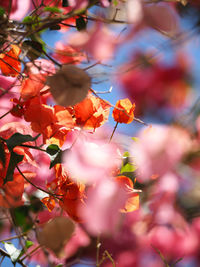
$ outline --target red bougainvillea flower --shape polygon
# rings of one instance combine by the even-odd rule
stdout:
[[[187,96],[189,96],[190,86],[188,82],[188,78],[190,77],[189,69],[189,65],[186,58],[181,53],[176,55],[176,59],[172,65],[166,65],[165,63],[158,60],[151,60],[152,56],[151,54],[144,54],[138,51],[134,56],[133,60],[128,64],[121,69],[121,73],[118,80],[126,94],[131,101],[135,102],[136,106],[135,115],[137,116],[141,116],[148,110],[155,111],[161,108],[170,108],[173,112],[186,105],[188,100]],[[136,63],[141,66],[131,70],[127,72],[126,70]]]
[[[59,61],[63,64],[80,64],[85,58],[83,54],[76,49],[72,47],[61,42],[57,42],[55,46],[55,51],[53,55],[53,57]]]
[[[78,207],[81,205],[84,205],[85,193],[85,185],[81,183],[75,183],[69,176],[64,167],[60,164],[56,164],[54,168],[56,177],[52,182],[47,185],[50,190],[61,196],[61,201],[60,199],[59,204],[67,213],[73,220],[78,222],[82,221],[82,220],[79,215]],[[48,199],[44,199],[43,202],[46,205],[49,210],[54,208],[53,207],[53,200],[54,199],[50,198]]]
[[[58,105],[51,107],[45,104],[42,104],[41,100],[38,96],[29,100],[26,104],[25,112],[24,113],[24,117],[26,121],[31,122],[31,127],[33,131],[43,134],[43,141],[45,142],[57,144],[60,146],[63,145],[66,136],[68,132],[74,125],[74,120],[71,115],[67,109],[63,107]]]
[[[27,107],[25,113],[24,112],[24,117],[26,121],[31,122],[31,126],[33,131],[40,133],[42,133],[47,126],[50,125],[55,122],[54,117],[54,111],[53,107],[47,106],[49,105],[42,104],[39,98],[37,97],[30,99],[29,103],[27,103]]]
[[[1,147],[3,148],[5,155],[5,163],[0,159],[0,206],[8,208],[18,206],[23,204],[22,197],[24,190],[24,179],[21,174],[17,173],[14,169],[14,173],[12,176],[12,180],[8,181],[4,184],[6,177],[7,179],[7,174],[10,162],[12,159],[11,154],[6,145],[2,140]],[[12,122],[6,124],[0,128],[0,136],[4,139],[10,138],[13,134],[17,132],[23,134],[33,134],[29,127],[18,122]],[[28,163],[32,165],[36,166],[34,159],[28,148],[16,146],[12,151],[18,155],[22,155],[24,156],[22,161],[17,164]],[[29,177],[31,177],[35,174],[28,172]],[[32,144],[31,142],[27,142],[27,144]],[[23,171],[23,173],[27,173],[27,171]]]
[[[44,75],[40,74],[29,74],[29,76],[28,78],[23,80],[20,92],[20,94],[23,100],[28,100],[30,98],[35,96],[39,94],[41,90],[45,85],[46,77]]]
[[[35,60],[34,63],[30,62],[26,64],[26,73],[28,77],[29,78],[24,79],[22,83],[22,85],[20,89],[20,95],[22,99],[26,101],[27,100],[35,96],[39,96],[40,93],[45,94],[43,93],[47,91],[48,87],[49,86],[45,85],[46,80],[46,77],[55,73],[55,66],[48,60],[42,59],[40,60]]]
[[[132,104],[130,100],[127,98],[125,99],[118,100],[113,111],[113,113],[112,115],[115,121],[119,123],[124,123],[128,124],[132,122],[134,118],[134,116],[135,104]]]
[[[14,134],[18,132],[18,133],[26,135],[28,134],[32,136],[33,136],[33,133],[29,126],[21,123],[19,122],[9,122],[11,123],[4,124],[0,129],[0,136],[5,139],[7,139],[11,137]],[[26,162],[34,166],[38,166],[37,165],[31,153],[27,147],[21,147],[18,146],[14,147],[13,151],[20,155],[24,155],[24,158],[22,162]],[[31,145],[32,145],[32,142],[26,142],[26,144]]]
[[[110,108],[110,106],[102,100],[96,97],[89,93],[87,97],[82,101],[74,106],[73,109],[72,113],[75,117],[77,126],[81,126],[85,129],[95,129],[103,125],[108,119]]]
[[[15,173],[13,176],[13,181],[8,181],[5,185],[1,185],[0,188],[0,206],[2,207],[9,208],[19,206],[23,204],[22,197],[24,190],[24,178],[19,174]]]
[[[125,204],[125,205],[120,211],[124,213],[129,212],[131,212],[137,210],[139,207],[139,197],[138,190],[134,190],[133,187],[133,183],[131,179],[125,176],[119,176],[115,178],[115,181],[124,189],[127,194],[128,198]]]
[[[0,54],[0,68],[3,75],[8,76],[15,76],[19,75],[19,74],[21,70],[21,64],[19,60],[19,54],[21,53],[21,49],[16,45],[11,45],[11,49],[7,52],[3,53]]]
[[[7,148],[5,147],[4,152],[5,150],[5,157],[6,161],[4,167],[0,159],[0,207],[9,208],[17,207],[18,206],[23,205],[22,194],[23,196],[25,183],[24,177],[20,174],[16,172],[13,175],[13,180],[9,181],[4,184],[4,180],[6,176],[7,171],[10,158],[10,154]],[[34,173],[27,171],[23,171],[23,174],[30,179],[34,177]]]

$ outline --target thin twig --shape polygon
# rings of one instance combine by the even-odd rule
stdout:
[[[19,168],[20,167],[16,166],[17,169],[24,179],[33,186],[39,190],[44,192],[45,193],[57,198],[60,200],[58,197],[61,196],[61,197],[64,195],[60,195],[52,193],[41,188],[31,182],[22,172]]]
[[[6,251],[1,248],[0,249],[0,253],[2,256],[10,258],[10,256]],[[17,263],[21,265],[23,267],[27,267],[29,266],[25,265],[21,259],[17,259],[16,262]]]
[[[109,141],[110,143],[116,130],[118,125],[118,122],[116,122],[116,124],[114,128],[110,138]]]
[[[100,249],[101,245],[100,240],[100,235],[97,236],[96,249],[96,267],[99,267],[100,265]]]
[[[0,242],[4,242],[9,241],[15,239],[19,239],[17,238],[25,236],[28,234],[26,233],[21,233],[23,234],[12,236],[12,237],[1,240],[0,241]]]

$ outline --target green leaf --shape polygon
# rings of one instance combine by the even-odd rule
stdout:
[[[0,6],[0,17],[2,17],[5,13],[5,9],[4,8]]]
[[[9,255],[12,262],[14,263],[16,262],[18,258],[21,253],[21,250],[19,250],[11,243],[4,243],[5,250],[6,250]]]
[[[50,155],[52,156],[53,155],[57,154],[60,150],[59,146],[55,144],[53,144],[49,145],[46,149],[46,152]]]
[[[76,27],[78,31],[81,31],[86,29],[87,25],[86,21],[85,20],[81,15],[80,17],[76,19]]]
[[[130,162],[130,154],[127,150],[125,153],[124,151],[123,158],[123,165],[122,165],[120,173],[122,174],[125,173],[130,173],[134,172],[137,168],[134,164]]]
[[[62,267],[63,265],[64,264],[60,264],[56,265],[56,267]]]
[[[26,240],[25,245],[25,246],[27,249],[31,247],[34,243],[32,241],[28,240]]]
[[[3,165],[4,168],[5,166],[5,164],[6,160],[4,148],[3,144],[0,142],[0,159]]]
[[[28,206],[21,206],[13,209],[13,213],[15,220],[16,226],[18,226],[22,228],[23,232],[25,232],[29,230],[33,227],[33,223],[32,220],[29,215],[31,208],[31,207],[27,205]]]
[[[40,134],[35,137],[33,137],[30,135],[25,135],[18,133],[14,133],[16,134],[13,134],[10,138],[6,140],[6,145],[7,143],[8,148],[10,151],[15,147],[27,142],[31,141],[35,141],[40,135]]]
[[[54,166],[59,163],[62,163],[62,155],[63,151],[61,149],[57,154],[51,157],[50,169]]]
[[[62,162],[62,156],[63,152],[56,144],[52,144],[50,145],[46,148],[46,152],[48,153],[51,160],[50,167],[50,169],[57,164]]]
[[[120,172],[121,174],[129,172],[134,172],[136,170],[136,166],[132,165],[134,164],[128,163],[123,166],[122,167]]]
[[[56,7],[46,6],[44,9],[44,11],[54,13],[62,13],[62,10]]]
[[[29,23],[33,22],[33,18],[31,16],[27,16],[23,19],[23,23]]]
[[[5,184],[9,181],[13,181],[13,176],[15,168],[18,164],[18,163],[22,161],[24,157],[23,155],[20,155],[16,153],[13,151],[11,151],[11,153],[8,167],[6,175],[6,178],[4,180],[4,184]]]
[[[136,137],[132,137],[131,139],[136,142],[140,141],[138,140],[140,139]]]
[[[113,1],[114,6],[117,6],[118,5],[118,1],[116,0]]]

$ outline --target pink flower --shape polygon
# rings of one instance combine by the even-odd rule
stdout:
[[[121,161],[117,152],[117,146],[113,144],[106,144],[101,141],[91,140],[87,140],[79,137],[71,149],[67,150],[64,154],[63,159],[63,163],[73,180],[83,182],[87,184],[92,184],[100,180],[105,179],[111,176],[113,171],[120,166]]]
[[[87,31],[83,31],[75,33],[70,37],[69,42],[70,45],[79,49],[83,49],[84,50],[93,56],[94,59],[99,60],[110,60],[113,56],[113,54],[117,44],[116,36],[107,28],[100,23],[99,22],[95,24],[93,28],[91,28]]]
[[[23,0],[12,0],[12,6],[10,15],[10,19],[17,20],[21,20],[27,13],[28,12],[31,5],[31,0],[21,1]],[[9,5],[10,4],[8,0],[1,0],[1,3],[0,3],[3,8],[5,8],[6,11],[8,11]]]
[[[75,9],[83,9],[87,7],[88,5],[88,0],[69,0],[69,5]]]
[[[55,67],[55,66],[50,60],[42,59],[38,59],[33,62],[28,62],[26,65],[27,70],[28,68],[28,73],[31,74],[51,75],[55,73],[56,72]]]
[[[87,230],[93,235],[113,233],[117,230],[117,226],[119,226],[119,221],[120,215],[119,211],[124,205],[127,199],[127,194],[124,189],[121,188],[119,184],[110,179],[100,181],[95,187],[94,187],[89,190],[86,202],[86,205],[81,206],[79,209],[80,214],[82,218],[85,223]]]
[[[137,172],[139,181],[144,182],[148,180],[154,176],[161,176],[169,172],[175,168],[177,163],[181,160],[182,156],[189,150],[191,144],[190,139],[188,133],[184,130],[180,128],[176,127],[153,125],[152,127],[140,133],[139,137],[139,141],[134,143],[131,149],[131,153],[134,157],[134,162],[138,167]]]
[[[162,254],[166,256],[165,257],[173,255],[174,248],[174,244],[176,244],[176,240],[175,231],[171,228],[169,228],[165,226],[156,226],[148,233],[149,242],[152,246],[161,251]],[[156,251],[155,252],[156,254]]]
[[[67,0],[69,1],[69,5],[76,9],[83,9],[87,7],[89,3],[89,1],[87,0]],[[110,4],[108,0],[101,0],[99,1],[103,7],[108,7]]]
[[[75,230],[74,234],[65,246],[65,254],[67,258],[71,257],[74,253],[75,254],[80,247],[84,247],[89,245],[90,243],[90,239],[89,237],[83,229],[77,224]]]
[[[139,0],[128,0],[126,6],[127,19],[129,23],[132,23],[132,25],[130,24],[131,31],[130,32],[125,38],[127,40],[133,36],[139,31],[144,28],[149,27],[155,29],[165,35],[169,36],[173,36],[178,33],[179,28],[178,21],[178,17],[176,12],[174,8],[170,5],[161,3],[160,5],[159,3],[153,4],[148,4],[146,5],[143,1]]]

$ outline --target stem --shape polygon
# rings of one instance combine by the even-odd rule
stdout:
[[[84,70],[86,71],[87,70],[101,63],[102,62],[98,61],[97,62],[83,69]]]
[[[100,235],[97,236],[96,251],[96,267],[99,267],[100,265],[100,249],[101,245],[100,240]]]
[[[106,249],[105,252],[104,252],[111,262],[113,266],[114,267],[116,267],[115,263],[112,257],[108,251]]]
[[[25,147],[38,150],[45,152],[46,152],[46,150],[36,146],[27,145],[23,144],[19,145],[21,147]]]
[[[16,166],[17,169],[24,179],[33,186],[39,190],[44,192],[45,193],[50,195],[54,197],[56,197],[60,200],[58,197],[59,196],[64,196],[62,195],[58,195],[45,190],[32,183],[22,172],[19,168],[20,167]]]
[[[10,113],[11,110],[9,110],[9,111],[2,115],[0,118],[1,120],[3,118]]]
[[[17,238],[25,236],[28,234],[26,233],[21,233],[23,234],[12,236],[12,237],[1,240],[0,241],[1,242],[9,241],[15,239],[19,239]]]
[[[135,118],[133,120],[140,123],[145,125],[146,126],[150,126],[148,124],[138,118],[133,117]]]
[[[110,138],[109,141],[110,143],[116,130],[118,125],[118,122],[116,122],[116,124],[114,128]]]
[[[25,261],[23,260],[30,256],[36,251],[40,248],[41,248],[41,245],[39,245],[31,251],[29,252],[31,253],[26,254],[22,259],[21,257],[21,261]]]
[[[10,256],[6,251],[1,248],[0,249],[0,253],[3,257],[7,257],[10,258]],[[24,264],[23,261],[24,260],[19,259],[15,261],[17,262],[15,263],[19,263],[22,267],[26,267],[28,266]]]

